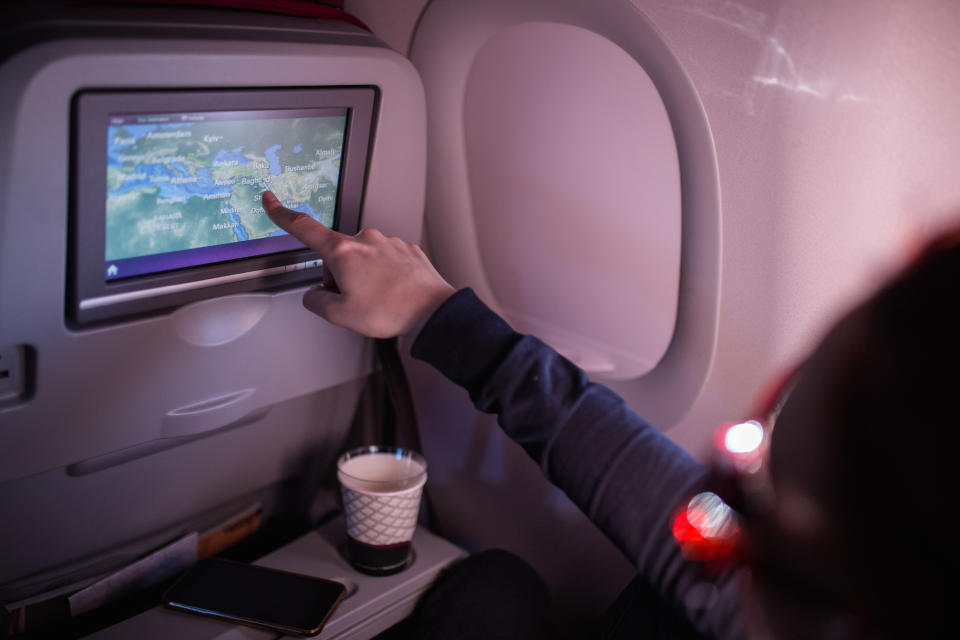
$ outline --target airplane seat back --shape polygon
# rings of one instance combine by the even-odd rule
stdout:
[[[254,501],[262,504],[266,515],[307,508],[283,488],[295,478],[323,476],[342,449],[363,387],[374,366],[369,341],[318,319],[301,307],[302,293],[318,276],[278,288],[273,273],[309,268],[309,261],[264,269],[252,280],[227,263],[225,279],[191,285],[192,271],[183,272],[192,293],[167,307],[77,323],[74,279],[87,246],[77,238],[91,220],[79,214],[77,193],[104,188],[77,181],[87,166],[105,167],[108,157],[78,134],[78,104],[86,95],[149,96],[152,114],[171,110],[177,96],[202,94],[213,100],[207,111],[234,107],[233,96],[282,110],[286,95],[359,88],[374,96],[367,154],[342,160],[359,164],[360,181],[355,204],[362,223],[414,242],[420,240],[425,168],[425,113],[421,81],[410,63],[364,30],[344,23],[206,10],[98,10],[87,8],[12,25],[7,41],[21,44],[0,58],[0,79],[5,95],[0,107],[0,185],[0,337],[5,375],[0,402],[0,602],[8,603],[98,576],[188,532],[201,531]],[[148,176],[132,170],[128,180],[149,197],[159,197]],[[164,283],[130,294],[137,301],[181,285]],[[150,231],[188,217],[177,212],[151,222]],[[313,171],[323,159],[322,153],[302,166]],[[112,294],[98,297],[94,305],[112,305]],[[103,229],[103,198],[100,190],[99,228]],[[186,187],[182,206],[197,196]],[[173,152],[168,164],[188,162]]]

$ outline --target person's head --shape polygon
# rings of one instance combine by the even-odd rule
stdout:
[[[960,468],[956,434],[960,425],[960,233],[943,237],[892,282],[838,323],[822,342],[800,372],[776,422],[768,461],[775,506],[752,532],[753,587],[757,594],[764,622],[774,637],[928,637],[954,619],[951,602],[958,576],[957,541],[956,468]]]

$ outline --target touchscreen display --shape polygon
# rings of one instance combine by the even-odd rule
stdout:
[[[104,274],[107,281],[295,249],[303,246],[272,223],[260,204],[261,193],[270,188],[285,206],[308,214],[327,226],[334,227],[348,108],[320,108],[312,109],[148,114],[109,114],[107,132]]]

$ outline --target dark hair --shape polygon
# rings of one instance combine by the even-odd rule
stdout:
[[[866,340],[859,342],[860,352],[848,362],[844,383],[835,389],[831,400],[842,428],[837,431],[838,460],[847,461],[838,468],[838,504],[846,514],[847,541],[865,578],[865,593],[881,627],[898,637],[918,637],[920,630],[947,631],[945,625],[956,615],[951,600],[957,591],[958,563],[954,540],[960,532],[956,525],[959,508],[954,502],[959,488],[952,466],[959,463],[956,434],[960,418],[960,245],[938,242],[862,308]]]
[[[858,621],[858,632],[871,637],[932,637],[952,627],[960,566],[956,545],[960,540],[957,474],[960,458],[956,435],[960,421],[960,237],[957,233],[941,237],[894,280],[841,321],[815,351],[797,386],[807,390],[789,402],[796,405],[789,426],[775,434],[772,461],[776,484],[788,484],[797,477],[823,511],[817,548],[828,558],[818,579],[825,590],[842,594],[839,605]]]

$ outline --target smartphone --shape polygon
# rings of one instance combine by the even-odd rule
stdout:
[[[166,591],[163,598],[166,605],[175,609],[213,617],[232,622],[302,636],[311,636],[319,633],[335,609],[346,595],[347,589],[342,583],[280,570],[216,559],[206,559],[199,562]]]

